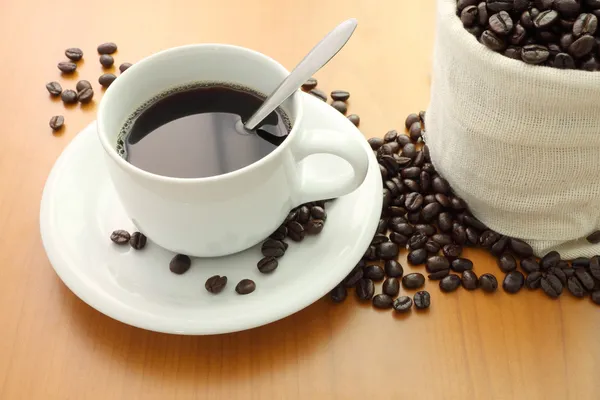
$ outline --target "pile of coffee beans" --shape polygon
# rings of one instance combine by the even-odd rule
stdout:
[[[404,274],[404,268],[396,259],[403,248],[407,250],[407,261],[414,266],[424,265],[430,281],[438,281],[441,292],[454,292],[460,287],[469,290],[481,289],[486,292],[496,292],[499,283],[493,274],[476,275],[472,261],[461,256],[464,246],[483,248],[496,257],[499,269],[504,275],[502,287],[505,292],[513,294],[519,292],[524,286],[531,290],[540,289],[552,299],[561,296],[564,287],[576,297],[590,295],[593,302],[600,304],[600,257],[578,258],[570,262],[563,260],[557,252],[550,252],[540,260],[533,256],[533,249],[524,241],[494,232],[470,213],[465,202],[453,192],[448,182],[437,173],[431,161],[427,145],[422,142],[425,111],[407,116],[405,123],[406,132],[389,131],[381,138],[372,138],[368,141],[378,161],[383,183],[383,205],[377,231],[361,260],[342,282],[331,291],[330,296],[335,303],[347,299],[348,291],[353,288],[359,301],[371,301],[374,307],[381,309],[393,309],[398,312],[409,311],[413,302],[417,308],[427,308],[430,304],[429,294],[423,291],[415,293],[412,300],[406,295],[399,296],[398,280],[401,279],[403,290],[419,290],[425,285],[425,276],[421,273]],[[600,243],[600,232],[594,232],[586,238],[592,243]],[[376,293],[375,282],[383,281],[381,293]]]
[[[578,69],[592,71],[600,70],[599,54],[600,32],[597,28],[600,15],[600,1],[590,0],[457,0],[457,13],[464,27],[487,47],[508,57],[524,61],[529,64],[542,65],[563,69]]]
[[[77,103],[86,104],[92,101],[94,94],[93,88],[89,81],[85,80],[80,80],[76,85],[76,90],[68,89],[64,90],[59,82],[53,81],[46,84],[46,89],[52,97],[60,97],[64,104],[68,105]],[[84,53],[80,48],[69,48],[65,50],[65,55],[70,61],[62,61],[56,65],[63,75],[68,75],[72,74],[76,71],[78,66],[77,62],[82,61]],[[103,68],[110,68],[114,63],[114,59],[112,55],[117,51],[117,44],[109,42],[98,46],[97,50],[100,55],[99,61]],[[61,115],[56,115],[51,118],[49,122],[50,129],[55,132],[63,129],[65,118]],[[106,89],[117,77],[111,73],[104,73],[98,79],[99,84]],[[119,68],[122,73],[132,65],[131,63],[122,63]]]

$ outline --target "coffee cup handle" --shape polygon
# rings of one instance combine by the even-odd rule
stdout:
[[[337,198],[352,192],[360,186],[366,177],[369,165],[369,159],[364,145],[358,137],[349,134],[331,130],[306,130],[302,132],[302,137],[297,140],[292,147],[292,151],[297,163],[311,155],[324,153],[338,156],[350,164],[353,170],[353,176],[333,176],[324,171],[322,175],[308,177],[306,173],[308,166],[305,164],[297,165],[298,170],[299,182],[296,199],[297,205],[313,201]]]

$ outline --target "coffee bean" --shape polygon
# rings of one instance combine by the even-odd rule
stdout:
[[[449,245],[444,245],[442,250],[444,255],[449,258],[455,258],[460,257],[460,256],[462,252],[462,247],[458,245],[452,244],[447,244]]]
[[[367,140],[370,146],[373,150],[377,150],[384,144],[384,140],[382,138],[374,137],[372,138],[370,138]]]
[[[97,50],[99,54],[112,54],[117,51],[117,46],[116,44],[111,42],[107,42],[102,44],[98,46]]]
[[[343,302],[346,298],[347,296],[347,292],[346,288],[342,285],[340,284],[331,290],[329,294],[331,299],[334,303],[339,303]],[[246,294],[244,293],[239,293],[242,294]],[[236,286],[236,290],[237,292],[237,288]]]
[[[470,5],[472,6],[465,7],[460,13],[460,18],[462,23],[464,27],[470,27],[474,25],[477,21],[478,19],[478,10],[476,6],[474,5]]]
[[[591,297],[590,295],[592,301],[596,304],[600,305],[600,290],[595,290],[597,291],[592,292]]]
[[[136,250],[140,250],[144,248],[147,242],[147,237],[141,233],[139,232],[134,232],[131,236],[129,242],[131,247]]]
[[[437,233],[439,234],[435,234],[430,238],[442,246],[450,244],[452,244],[452,239],[450,235],[446,234],[441,234]]]
[[[530,245],[523,241],[519,239],[511,238],[510,243],[510,247],[512,250],[514,252],[519,256],[523,258],[531,257],[533,254],[533,250]]]
[[[409,129],[409,135],[410,137],[413,142],[417,142],[421,139],[422,135],[421,123],[419,122],[415,122]]]
[[[56,115],[58,116],[54,116],[50,119],[49,124],[50,128],[54,131],[57,131],[61,129],[64,125],[64,116],[60,115]]]
[[[425,222],[427,222],[431,221],[435,219],[442,209],[442,207],[439,203],[435,202],[433,203],[427,204],[427,205],[423,207],[422,214],[422,216]]]
[[[65,52],[65,56],[71,60],[74,61],[79,61],[83,57],[83,53],[81,49],[77,48],[68,48]]]
[[[101,86],[105,87],[105,88],[110,86],[114,81],[116,78],[115,74],[107,73],[102,75],[101,75],[98,80]]]
[[[507,273],[516,270],[517,266],[517,262],[514,256],[510,254],[506,253],[501,255],[497,261],[497,263],[499,267],[502,272]],[[525,271],[528,272],[532,272],[530,271]]]
[[[412,159],[415,158],[417,152],[415,147],[414,144],[410,143],[409,143],[405,145],[404,146],[402,150],[402,156]]]
[[[369,265],[364,268],[363,273],[364,277],[374,281],[380,281],[384,279],[385,275],[384,271],[380,266],[376,265]]]
[[[514,26],[514,30],[508,39],[510,44],[517,46],[522,45],[527,37],[527,32],[525,28],[519,23]],[[519,47],[511,47],[514,49],[519,50]],[[519,57],[520,60],[520,51],[518,51]],[[507,50],[511,49],[510,46]]]
[[[457,225],[453,225],[451,237],[455,244],[464,245],[467,241],[468,236],[467,235],[467,231],[464,226],[463,226],[459,224],[455,224]],[[476,232],[472,231],[475,236],[472,238],[477,242],[479,238]],[[467,228],[470,229],[472,228]]]
[[[176,274],[180,275],[188,271],[191,265],[191,258],[186,255],[181,254],[177,254],[171,260],[169,265],[170,271]]]
[[[541,285],[542,273],[538,271],[534,271],[528,275],[525,281],[525,286],[530,289],[535,290],[533,289],[538,289]]]
[[[496,277],[491,274],[487,273],[482,275],[479,278],[479,285],[482,290],[489,293],[496,291],[498,284]]]
[[[428,237],[419,232],[417,232],[411,236],[408,242],[408,245],[411,250],[422,249],[428,241]]]
[[[111,241],[119,245],[123,245],[128,243],[131,237],[129,233],[127,231],[123,230],[116,230],[114,231],[113,231],[110,237]]]
[[[426,265],[426,269],[429,273],[433,273],[438,271],[443,270],[450,268],[450,263],[446,257],[442,256],[432,256],[427,259]]]
[[[388,223],[387,219],[382,218],[381,220],[380,218],[377,228],[377,233],[385,233],[387,230]]]
[[[85,80],[81,80],[77,82],[76,87],[77,92],[79,93],[85,89],[92,89],[92,87],[89,81]]]
[[[266,256],[260,260],[257,264],[257,267],[260,272],[265,273],[269,273],[275,270],[278,266],[278,262],[276,258],[271,256]]]
[[[477,289],[479,285],[479,281],[477,275],[471,270],[466,270],[462,272],[461,281],[463,287],[468,290],[473,290]]]
[[[514,6],[514,0],[486,0],[487,6],[489,10],[493,12],[506,11],[512,11],[512,10]]]
[[[477,6],[478,16],[478,21],[477,21],[479,25],[484,26],[486,25],[489,19],[489,14],[487,8],[486,2],[485,1],[481,1]]]
[[[297,222],[301,224],[306,224],[309,220],[311,216],[310,208],[304,205],[300,207],[297,211],[298,211]]]
[[[77,70],[77,66],[75,63],[71,62],[59,62],[57,66],[60,71],[65,74],[69,74],[75,72],[76,68]]]
[[[314,88],[310,90],[309,93],[314,96],[325,102],[327,101],[327,94],[323,91],[319,89],[315,88]]]
[[[579,14],[581,6],[579,0],[554,0],[554,7],[561,15],[563,17],[569,18],[577,16]]]
[[[499,51],[503,50],[506,46],[506,42],[500,37],[490,30],[485,30],[481,35],[480,40],[484,45],[490,49],[495,51]]]
[[[574,268],[585,268],[589,267],[590,263],[590,259],[589,259],[585,257],[580,257],[573,259],[571,263]]]
[[[573,26],[573,34],[577,37],[585,34],[594,35],[597,29],[598,21],[597,17],[593,14],[587,13],[581,13],[577,18]]]
[[[505,278],[503,282],[503,287],[504,291],[512,294],[516,293],[521,289],[524,284],[525,279],[523,275],[520,271],[512,271],[506,274]]]
[[[61,98],[64,104],[73,104],[77,102],[78,98],[78,96],[76,92],[70,89],[69,89],[62,91]]]
[[[288,236],[294,241],[299,242],[303,240],[306,233],[303,226],[299,222],[295,221],[291,221],[287,223],[288,232]]]
[[[397,278],[402,277],[403,273],[404,273],[402,265],[397,261],[395,260],[386,260],[384,266],[385,273],[388,277],[393,278]]]
[[[364,258],[369,261],[373,261],[377,260],[377,250],[376,246],[371,245],[366,251],[363,257]]]
[[[567,281],[567,287],[570,293],[574,296],[580,298],[584,297],[586,293],[586,291],[580,281],[575,277],[570,277]]]
[[[432,273],[428,275],[428,279],[431,280],[440,280],[449,275],[450,271],[450,269],[442,269],[444,270],[437,271]]]
[[[547,29],[557,22],[559,18],[559,13],[554,10],[545,10],[540,13],[533,21],[534,27],[541,29]]]
[[[268,237],[271,239],[282,241],[286,238],[288,231],[286,226],[282,225],[273,233]]]
[[[122,73],[124,72],[132,66],[132,64],[127,62],[126,63],[122,63],[119,67],[119,71]]]
[[[382,292],[387,295],[393,297],[397,296],[399,292],[399,282],[397,278],[391,277],[392,278],[387,278],[383,283],[382,288]]]
[[[438,215],[438,225],[439,229],[443,232],[448,232],[452,230],[453,228],[453,222],[451,214],[448,212],[443,212]]]
[[[412,299],[408,296],[401,296],[399,297],[393,301],[393,307],[396,312],[402,313],[410,311],[411,307],[412,307],[413,303]]]
[[[425,282],[425,276],[420,273],[412,273],[405,275],[402,279],[402,284],[404,288],[409,289],[415,289],[419,288],[423,286]]]
[[[235,290],[238,294],[243,295],[249,294],[255,291],[256,287],[256,285],[254,281],[250,279],[242,279],[236,286]]]
[[[381,309],[388,309],[392,307],[393,299],[389,295],[385,294],[379,294],[375,296],[374,295],[372,302],[374,307]]]
[[[553,275],[547,275],[541,279],[541,287],[545,294],[552,298],[557,298],[562,294],[563,286],[559,279]]]
[[[450,186],[448,182],[443,178],[439,176],[435,176],[432,180],[432,187],[435,193],[446,194],[450,191]]]
[[[572,56],[576,58],[581,58],[585,56],[591,52],[596,43],[594,37],[590,35],[583,35],[577,39],[570,45],[568,49],[568,53]]]
[[[219,293],[223,290],[227,283],[227,277],[225,276],[213,275],[215,276],[209,277],[205,283],[205,289],[209,292],[214,294],[218,294]]]
[[[378,257],[382,259],[383,260],[389,260],[394,259],[398,256],[399,252],[399,248],[397,244],[392,242],[385,242],[378,245]]]
[[[398,135],[398,138],[397,136],[396,141],[402,148],[408,144],[412,142],[411,141],[409,137],[405,135]],[[406,164],[409,164],[411,161],[411,159],[405,156]]]
[[[509,14],[505,11],[501,11],[497,13],[490,16],[489,21],[489,26],[491,31],[498,35],[502,36],[507,35],[512,31],[513,27],[513,21]],[[462,12],[461,14],[461,21],[462,19]],[[473,17],[473,21],[476,19]]]
[[[408,179],[403,180],[404,187],[405,185],[409,192],[418,192],[420,191],[420,187],[419,183],[413,180],[409,179]],[[420,216],[420,212],[417,210],[415,210],[416,214]],[[417,221],[413,222],[416,223]]]
[[[402,178],[409,179],[413,179],[419,177],[421,172],[421,169],[417,167],[409,167],[402,170],[401,173]]]
[[[453,260],[451,264],[451,269],[456,272],[462,272],[473,269],[473,263],[471,260],[464,258],[458,258],[454,260]]]
[[[414,294],[413,299],[416,308],[419,309],[426,309],[430,307],[430,294],[426,291],[419,291]]]
[[[264,257],[273,257],[277,258],[282,257],[285,253],[285,249],[282,241],[272,239],[268,239],[262,244],[261,251]]]
[[[346,114],[348,108],[346,103],[342,101],[336,100],[331,103],[331,106],[341,113],[344,114]]]
[[[596,57],[592,55],[585,59],[584,59],[580,66],[580,69],[588,71],[596,71],[600,70],[600,63]]]
[[[349,121],[357,127],[359,126],[360,122],[360,117],[356,114],[352,114],[347,117]]]
[[[407,260],[413,265],[419,265],[425,263],[426,259],[427,259],[428,255],[427,251],[424,249],[416,249],[418,250],[413,250],[409,252],[407,256]]]
[[[371,245],[378,245],[384,242],[390,241],[389,240],[389,238],[384,234],[375,234],[371,242]]]
[[[424,248],[426,249],[428,253],[432,254],[436,254],[440,251],[441,247],[438,243],[432,240],[428,240],[425,244]]]
[[[501,236],[499,240],[491,246],[490,250],[491,254],[492,254],[498,257],[502,255],[508,246],[510,239],[509,237],[505,236]]]
[[[566,275],[561,268],[554,267],[547,270],[547,274],[551,274],[556,276],[560,280],[564,287],[567,283],[567,277]]]
[[[560,260],[560,255],[557,251],[552,251],[548,253],[541,259],[540,263],[540,267],[542,270],[546,270],[550,268],[556,267],[557,264]]]
[[[390,233],[390,240],[394,243],[398,244],[398,245],[403,247],[407,245],[408,241],[408,237],[404,235],[395,232],[391,232],[393,233]]]
[[[58,96],[62,93],[62,89],[61,85],[57,82],[53,81],[46,84],[46,87],[49,93],[53,96]]]
[[[490,230],[487,230],[482,233],[479,239],[479,243],[481,247],[487,248],[491,248],[491,246],[497,242],[500,238],[501,237],[497,233]]]
[[[591,274],[584,269],[578,269],[576,270],[575,271],[575,276],[581,283],[586,290],[591,291],[595,288],[595,284],[594,280]]]
[[[114,63],[114,58],[110,55],[106,54],[103,54],[99,57],[99,61],[101,65],[105,68],[111,67]]]
[[[405,222],[401,222],[403,223],[399,223],[390,225],[390,229],[394,232],[395,232],[408,236],[408,235],[412,235],[414,233],[414,229],[413,226]]]
[[[418,224],[414,226],[414,227],[416,231],[421,233],[427,236],[430,236],[436,233],[436,230],[434,226],[430,224]]]
[[[593,244],[597,244],[600,243],[600,230],[597,230],[595,231],[586,237],[586,239],[589,243]]]
[[[538,271],[540,268],[539,264],[535,258],[533,257],[529,257],[521,260],[520,264],[522,269],[527,273],[532,273]]]
[[[421,208],[421,207],[423,203],[423,197],[420,193],[414,192],[410,193],[406,196],[405,206],[408,211],[415,211]]]
[[[590,258],[589,267],[589,271],[592,276],[597,280],[600,281],[600,256],[594,256]]]
[[[369,300],[373,297],[374,293],[374,284],[372,280],[365,278],[360,279],[356,286],[356,293],[359,299],[364,301]]]
[[[472,5],[476,5],[479,0],[457,0],[457,7],[459,11],[463,10],[465,8]]]
[[[346,91],[342,90],[335,90],[330,93],[332,99],[338,101],[342,101],[344,102],[348,100],[350,96],[350,93]]]
[[[461,280],[459,276],[458,275],[450,274],[442,279],[439,283],[439,285],[440,289],[444,292],[452,292],[456,290],[461,284]]]
[[[89,88],[87,88],[78,93],[78,99],[80,103],[85,104],[89,103],[92,99],[94,94],[93,90]]]

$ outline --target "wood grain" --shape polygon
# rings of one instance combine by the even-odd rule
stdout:
[[[361,129],[366,136],[381,136],[389,129],[401,127],[407,113],[427,108],[434,23],[434,0],[411,1],[321,0],[286,2],[279,0],[181,0],[150,2],[140,0],[68,1],[0,0],[0,86],[1,90],[0,209],[0,399],[359,399],[368,398],[413,399],[595,399],[600,388],[600,312],[587,300],[577,300],[569,296],[553,302],[539,292],[514,295],[461,291],[445,295],[429,283],[433,306],[428,312],[397,316],[358,303],[352,295],[343,305],[334,305],[324,299],[293,316],[264,327],[235,334],[205,337],[181,337],[147,332],[114,321],[81,302],[58,279],[44,254],[39,233],[39,204],[44,182],[56,158],[76,133],[93,120],[101,92],[95,80],[102,73],[95,50],[99,42],[118,42],[117,64],[136,61],[156,51],[181,44],[204,42],[234,43],[264,52],[291,68],[318,39],[340,21],[353,15],[359,19],[359,28],[347,47],[318,76],[322,88],[351,90],[350,111],[361,115]],[[67,88],[83,77],[93,82],[96,93],[94,104],[64,108],[61,102],[48,97],[43,84],[57,78]],[[82,47],[86,56],[75,77],[61,78],[55,65],[62,60],[65,47]],[[493,260],[480,253],[471,252],[478,273],[499,272]],[[52,135],[47,124],[54,114],[65,114],[67,127],[61,134]]]

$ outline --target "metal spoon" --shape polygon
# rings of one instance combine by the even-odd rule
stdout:
[[[261,106],[244,124],[244,128],[248,130],[253,130],[265,118],[290,96],[299,89],[304,82],[320,69],[340,51],[350,38],[357,26],[357,19],[348,19],[340,24],[319,42],[302,60],[287,77],[267,98]]]

